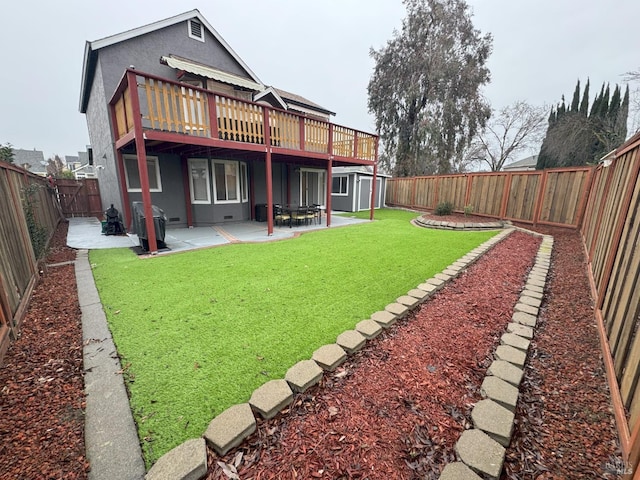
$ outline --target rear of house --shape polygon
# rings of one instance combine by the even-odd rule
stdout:
[[[150,223],[151,205],[164,209],[170,227],[200,226],[255,218],[256,205],[267,205],[268,234],[273,231],[273,204],[321,205],[330,213],[332,198],[328,185],[334,167],[361,166],[377,173],[377,136],[331,123],[333,112],[298,95],[265,85],[230,47],[196,9],[155,23],[86,44],[79,110],[86,115],[103,205],[113,204],[124,213],[127,226],[131,226],[131,202],[142,201]]]

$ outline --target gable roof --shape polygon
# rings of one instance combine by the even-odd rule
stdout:
[[[97,55],[98,50],[163,28],[195,18],[205,27],[239,64],[256,83],[263,84],[255,74],[233,50],[222,37],[209,23],[196,8],[190,11],[149,24],[91,42],[87,41],[85,45],[84,58],[82,72],[81,89],[79,107],[80,113],[86,113],[86,110],[96,67]]]
[[[30,165],[36,171],[40,171],[44,170],[45,160],[43,152],[44,151],[34,150],[19,149],[13,148],[14,157],[13,160],[14,164],[21,166],[26,163]]]
[[[503,170],[516,169],[531,168],[535,168],[537,163],[538,155],[532,155],[534,156],[527,157],[523,159],[513,162],[507,165],[504,165]]]
[[[275,92],[288,104],[305,108],[309,108],[323,113],[327,115],[336,115],[336,113],[329,110],[299,95],[276,88],[272,87]]]

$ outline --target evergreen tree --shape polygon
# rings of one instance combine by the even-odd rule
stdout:
[[[590,83],[589,79],[588,79],[585,86],[581,103],[579,109],[581,116],[586,117],[587,117],[588,113],[589,93],[589,89]]]
[[[622,143],[626,137],[626,128],[629,106],[628,86],[621,100],[621,89],[617,84],[611,93],[610,85],[603,83],[589,110],[588,104],[589,92],[589,81],[587,81],[581,100],[576,110],[576,99],[580,97],[579,87],[574,93],[570,109],[567,110],[563,95],[562,102],[550,112],[548,130],[541,147],[536,168],[547,168],[580,165],[597,162],[603,156]]]
[[[571,112],[575,112],[576,114],[579,110],[580,92],[580,80],[578,80],[576,86],[573,97],[571,105]]]

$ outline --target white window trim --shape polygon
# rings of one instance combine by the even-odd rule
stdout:
[[[333,175],[332,178],[332,184],[331,189],[333,197],[334,196],[348,196],[349,194],[349,175]],[[337,193],[333,192],[333,178],[337,178],[346,179],[345,186],[346,184],[346,192],[344,193]]]
[[[248,168],[246,162],[239,162],[239,172],[240,190],[241,200],[244,204],[248,202]],[[241,188],[244,183],[244,189]]]
[[[147,163],[153,163],[155,172],[157,188],[150,188],[149,191],[152,192],[162,192],[162,187],[160,171],[159,162],[158,157],[154,156],[147,156]],[[129,159],[135,161],[137,166],[138,159],[136,155],[123,155],[124,168],[126,184],[128,192],[142,192],[142,188],[131,188],[129,185],[128,170],[126,167],[126,163]],[[151,176],[152,172],[148,172]]]
[[[237,161],[217,159],[214,159],[210,162],[212,163],[213,189],[213,200],[214,204],[229,204],[244,203],[248,202],[248,179],[246,176],[247,172],[246,163]],[[236,166],[236,190],[238,198],[234,200],[218,200],[217,195],[217,184],[215,176],[216,175],[215,164],[220,164],[224,165],[228,164],[232,164]],[[241,175],[245,175],[244,183],[247,187],[243,193],[241,190]],[[245,168],[242,168],[243,164]]]
[[[210,174],[209,163],[208,159],[204,158],[188,158],[189,172],[189,182],[191,202],[193,204],[211,204],[211,191]],[[192,176],[191,166],[197,163],[200,165],[204,164],[206,171],[206,188],[207,200],[196,200],[194,197],[193,174]]]
[[[188,35],[188,36],[193,39],[197,40],[204,43],[205,41],[205,37],[204,33],[205,27],[203,23],[197,20],[191,19],[187,21]],[[200,24],[201,32],[202,36],[200,37],[193,35],[191,26],[192,22],[196,22]]]

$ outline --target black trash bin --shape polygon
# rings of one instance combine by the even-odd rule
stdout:
[[[256,204],[255,207],[255,220],[259,222],[266,222],[267,220],[267,204]]]
[[[146,218],[145,216],[143,202],[132,202],[133,223],[133,227],[139,239],[141,248],[146,251],[149,251],[148,235],[146,225]],[[167,218],[163,210],[152,204],[152,212],[154,223],[154,228],[157,246],[158,249],[166,248],[165,237],[166,224]]]

